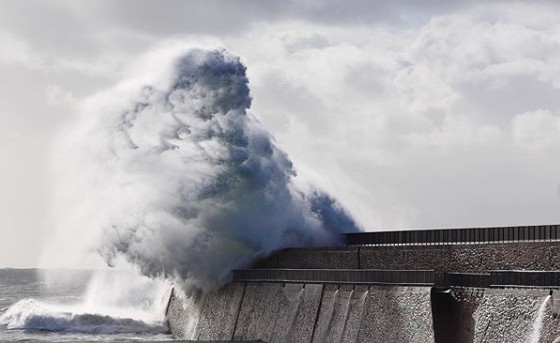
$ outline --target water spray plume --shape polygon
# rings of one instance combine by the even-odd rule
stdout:
[[[109,264],[117,257],[122,256],[147,276],[165,276],[181,280],[185,286],[214,290],[227,281],[232,269],[249,266],[255,258],[287,246],[319,246],[340,244],[340,233],[360,230],[351,217],[333,198],[308,186],[297,186],[294,180],[296,174],[289,157],[276,146],[271,136],[248,110],[251,102],[245,67],[238,58],[223,50],[192,49],[159,62],[169,66],[166,71],[152,77],[136,78],[95,99],[95,106],[88,110],[88,118],[79,130],[81,139],[75,143],[83,175],[79,175],[88,189],[82,196],[76,218],[97,233],[90,236],[98,240],[97,250]]]

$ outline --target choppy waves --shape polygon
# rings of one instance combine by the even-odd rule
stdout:
[[[31,299],[26,299],[18,302],[9,308],[0,317],[0,324],[7,329],[17,329],[33,331],[44,331],[93,334],[123,334],[127,333],[140,334],[159,334],[168,332],[168,328],[162,322],[146,322],[136,319],[112,316],[94,313],[81,312],[79,308],[63,307],[44,303]]]

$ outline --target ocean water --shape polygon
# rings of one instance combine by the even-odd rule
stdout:
[[[90,341],[164,341],[172,339],[165,321],[164,314],[171,286],[162,280],[153,280],[142,278],[131,272],[119,271],[85,271],[22,269],[0,269],[0,342],[9,341],[42,341],[47,342]]]

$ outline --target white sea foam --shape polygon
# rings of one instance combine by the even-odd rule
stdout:
[[[108,315],[86,312],[78,306],[59,306],[45,303],[31,299],[26,299],[18,302],[9,308],[4,314],[0,316],[0,324],[5,325],[7,329],[16,329],[50,331],[65,332],[73,332],[103,334],[132,333],[163,333],[167,332],[167,328],[160,322],[146,322],[130,318],[113,317]]]
[[[64,304],[54,303],[52,299],[48,302],[31,299],[23,299],[8,308],[0,317],[0,324],[8,329],[16,329],[36,331],[50,331],[74,333],[99,334],[155,334],[169,332],[165,323],[164,312],[170,292],[170,286],[165,280],[148,278],[129,271],[96,271],[93,276],[82,301],[76,304]]]

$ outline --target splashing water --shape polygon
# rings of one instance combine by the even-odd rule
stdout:
[[[532,330],[529,342],[532,343],[540,343],[541,339],[542,331],[544,323],[544,319],[546,312],[547,306],[550,300],[551,296],[549,294],[544,300],[540,306],[538,310],[534,321]]]
[[[359,230],[353,220],[335,200],[319,191],[296,182],[294,169],[287,155],[277,148],[272,138],[248,111],[251,102],[245,68],[238,58],[223,50],[185,49],[165,54],[153,54],[151,62],[143,63],[137,74],[156,65],[161,69],[147,76],[135,76],[115,88],[92,99],[85,107],[85,115],[74,129],[74,134],[64,144],[68,151],[59,159],[73,164],[59,173],[65,187],[59,202],[62,232],[65,240],[77,226],[84,231],[79,235],[100,243],[95,247],[108,263],[121,256],[148,276],[163,275],[180,280],[186,288],[216,289],[228,280],[231,270],[248,266],[255,258],[287,246],[340,245],[340,232],[350,232]],[[68,205],[73,207],[72,215],[68,214]]]
[[[165,323],[164,315],[166,304],[170,291],[170,286],[168,282],[161,280],[148,279],[131,272],[121,271],[97,271],[93,275],[83,300],[77,303],[66,303],[56,302],[54,298],[50,301],[42,301],[28,298],[19,301],[5,310],[0,316],[0,325],[8,330],[16,330],[106,335],[133,334],[150,335],[167,333],[168,329]]]
[[[91,313],[77,306],[59,306],[38,301],[31,299],[27,299],[18,302],[7,310],[0,318],[0,325],[6,325],[7,329],[20,329],[36,331],[76,332],[92,334],[147,333],[165,333],[169,330],[161,323],[152,323],[130,318],[124,318],[111,316],[107,314]]]

